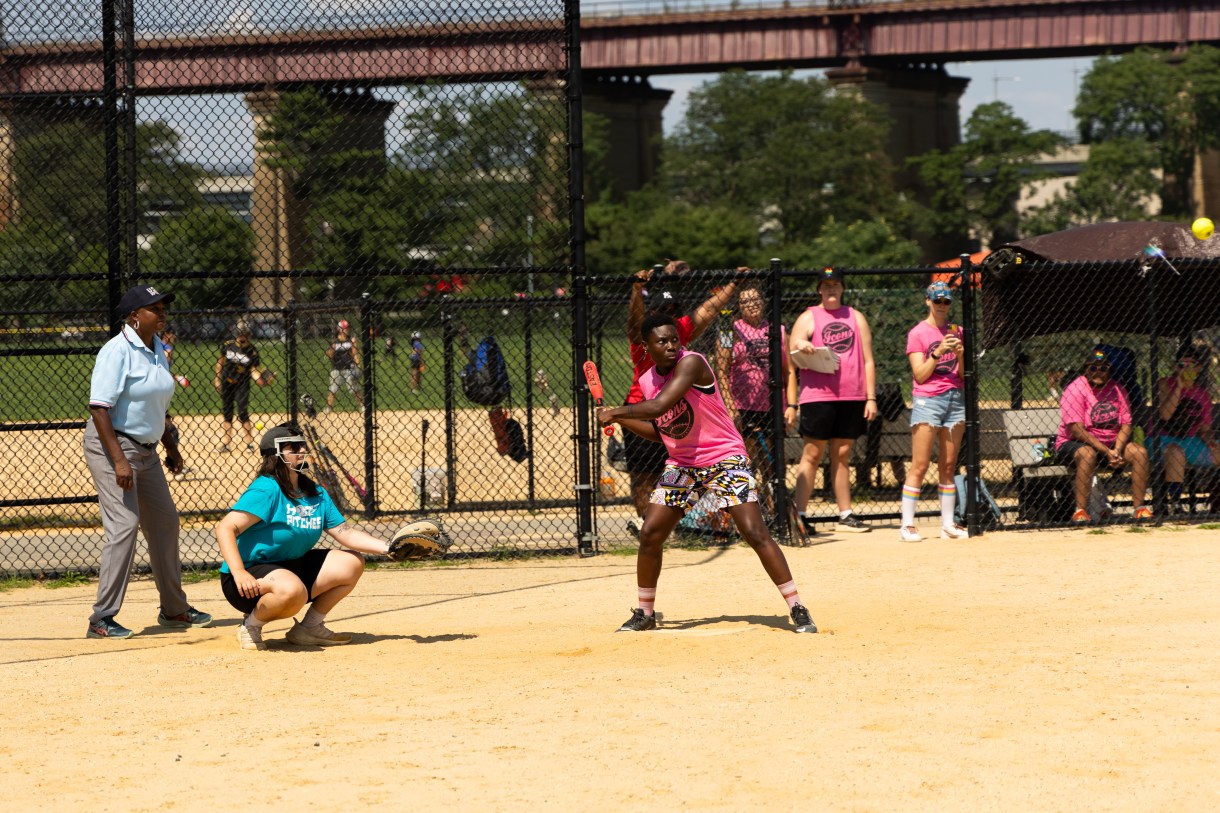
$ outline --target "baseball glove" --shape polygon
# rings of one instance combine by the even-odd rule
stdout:
[[[387,555],[394,561],[420,559],[444,553],[452,543],[450,537],[443,532],[438,522],[428,519],[424,519],[411,522],[401,527],[391,539]]]

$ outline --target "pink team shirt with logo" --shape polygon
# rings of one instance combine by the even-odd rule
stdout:
[[[1162,422],[1154,422],[1155,434],[1176,437],[1197,437],[1201,427],[1212,425],[1212,405],[1208,391],[1196,385],[1182,389],[1179,404],[1171,418]]]
[[[830,311],[820,306],[814,306],[808,309],[813,316],[814,326],[810,335],[805,337],[814,347],[827,346],[839,356],[839,370],[833,373],[823,373],[802,368],[798,370],[799,403],[865,400],[864,358],[861,346],[856,311],[847,305]]]
[[[940,357],[931,376],[923,383],[913,380],[912,396],[932,397],[956,389],[963,389],[964,384],[959,372],[958,358],[954,352],[944,352]],[[961,339],[961,332],[957,325],[946,324],[942,329],[930,324],[926,320],[922,320],[908,332],[906,351],[907,355],[917,352],[930,356],[942,343],[945,337],[953,335]]]
[[[668,452],[667,464],[685,467],[707,468],[733,455],[747,455],[745,445],[725,406],[713,377],[710,394],[693,386],[664,414],[653,421]],[[654,366],[640,376],[640,385],[646,400],[655,398],[672,376],[673,368],[663,377]],[[678,357],[679,361],[689,355],[695,355],[710,369],[706,358],[700,354],[683,350]]]
[[[737,320],[733,326],[734,334],[733,355],[729,384],[734,403],[739,410],[762,412],[770,410],[771,393],[768,386],[770,366],[770,355],[769,323],[764,321],[757,326],[751,326],[746,320]],[[781,327],[780,344],[785,347],[786,331]]]
[[[1055,444],[1057,450],[1065,441],[1074,440],[1068,430],[1070,424],[1079,423],[1100,442],[1107,446],[1112,446],[1121,426],[1132,422],[1128,399],[1122,387],[1111,378],[1100,390],[1095,392],[1085,376],[1081,375],[1070,383],[1065,389],[1061,399],[1061,421]]]

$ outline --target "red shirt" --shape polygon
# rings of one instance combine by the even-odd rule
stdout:
[[[640,377],[655,366],[654,362],[649,355],[644,344],[630,343],[629,351],[633,366],[633,380],[624,404],[633,404],[646,400],[640,385]],[[677,333],[680,344],[684,347],[688,344],[693,333],[693,318],[687,315],[676,318]]]

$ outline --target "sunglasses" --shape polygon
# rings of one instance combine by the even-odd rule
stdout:
[[[931,299],[933,305],[952,305],[952,300],[950,299]]]
[[[1110,372],[1110,365],[1104,362],[1093,362],[1085,365],[1085,370],[1091,372],[1103,371]]]

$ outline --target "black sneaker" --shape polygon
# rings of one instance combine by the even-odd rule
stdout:
[[[209,614],[199,611],[189,606],[187,611],[179,615],[167,616],[160,610],[158,616],[158,625],[165,627],[184,628],[200,628],[209,627],[213,622],[213,617]]]
[[[840,532],[855,533],[871,532],[871,527],[866,524],[855,514],[851,513],[847,517],[838,519],[836,526],[836,531]]]
[[[642,609],[637,608],[633,610],[632,616],[628,621],[621,625],[617,631],[649,631],[657,628],[662,617],[660,613],[650,616],[645,614]]]
[[[113,638],[120,639],[132,637],[135,633],[131,630],[124,627],[115,621],[113,616],[103,618],[98,621],[89,623],[86,638]]]
[[[816,624],[812,621],[811,616],[807,608],[799,604],[795,604],[791,609],[791,616],[795,626],[795,632],[800,633],[817,633],[817,629]]]

